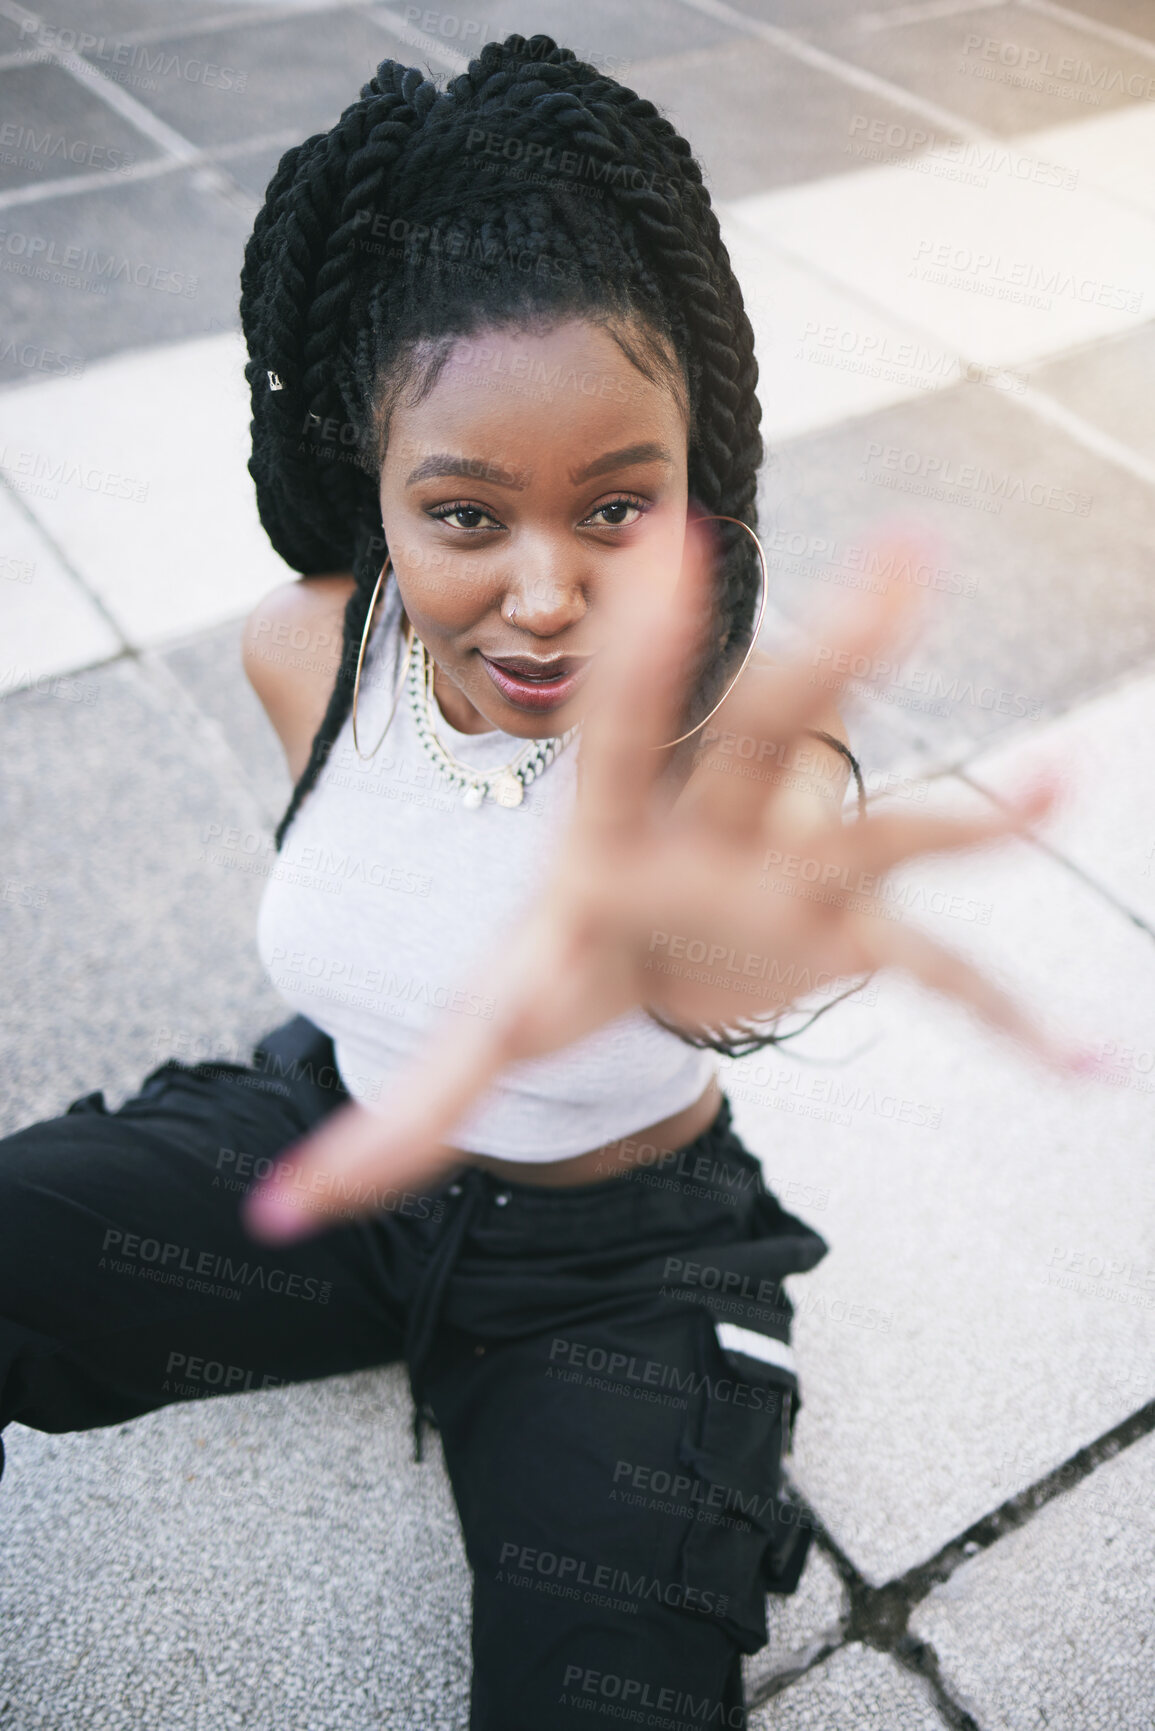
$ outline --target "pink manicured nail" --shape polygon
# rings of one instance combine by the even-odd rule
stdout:
[[[254,1236],[267,1242],[285,1243],[305,1238],[319,1230],[322,1223],[315,1214],[301,1208],[282,1191],[270,1184],[251,1192],[244,1202],[242,1214],[245,1225]]]

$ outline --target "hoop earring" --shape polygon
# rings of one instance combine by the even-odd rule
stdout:
[[[686,732],[672,740],[650,748],[655,750],[668,749],[683,742],[699,732],[720,708],[732,691],[745,670],[755,649],[759,632],[764,618],[768,597],[768,580],[766,560],[762,546],[755,532],[739,519],[718,514],[693,519],[698,522],[717,520],[737,523],[751,537],[757,550],[761,572],[761,592],[757,616],[754,623],[749,644],[739,669],[719,700],[702,720]]]
[[[408,651],[411,646],[414,633],[411,623],[406,639],[404,651],[401,656],[401,669],[388,719],[376,744],[370,753],[361,752],[357,734],[357,714],[364,659],[374,613],[382,584],[392,561],[387,557],[378,576],[369,605],[358,654],[352,703],[352,734],[355,751],[362,761],[368,762],[375,756],[388,732],[394,718],[402,687],[405,681],[408,664]]]

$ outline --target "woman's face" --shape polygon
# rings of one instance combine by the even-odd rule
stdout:
[[[503,329],[457,341],[431,392],[416,406],[401,399],[393,410],[380,487],[383,526],[406,615],[436,663],[435,693],[447,721],[465,733],[497,728],[525,739],[559,734],[581,718],[584,677],[599,646],[599,596],[627,578],[642,549],[667,561],[674,582],[680,567],[687,508],[687,428],[681,406],[669,387],[642,376],[605,331],[575,318],[541,335]]]

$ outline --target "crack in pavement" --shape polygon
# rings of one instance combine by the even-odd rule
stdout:
[[[934,1647],[909,1632],[909,1618],[931,1589],[946,1582],[958,1568],[1029,1522],[1048,1503],[1086,1480],[1098,1467],[1155,1430],[1155,1398],[948,1541],[933,1557],[878,1587],[870,1584],[789,1480],[790,1499],[814,1529],[815,1540],[838,1571],[849,1597],[849,1607],[838,1638],[821,1640],[750,1693],[749,1708],[757,1708],[783,1692],[845,1644],[861,1643],[888,1655],[927,1684],[937,1710],[950,1731],[983,1731],[976,1720],[947,1690]]]

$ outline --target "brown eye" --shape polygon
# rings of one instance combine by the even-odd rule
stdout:
[[[632,526],[644,514],[647,507],[643,501],[629,497],[622,497],[607,502],[594,510],[589,521],[601,517],[604,525],[612,528]],[[632,512],[633,516],[625,515]]]

